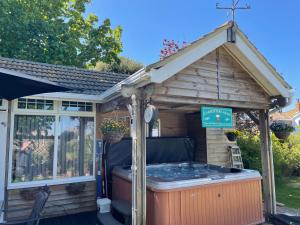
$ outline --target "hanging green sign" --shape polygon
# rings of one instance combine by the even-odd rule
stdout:
[[[227,108],[207,107],[201,107],[201,111],[202,127],[207,128],[231,128],[233,127],[232,110],[231,108]]]

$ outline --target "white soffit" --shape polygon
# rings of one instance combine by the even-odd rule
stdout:
[[[183,69],[200,59],[222,45],[227,42],[227,31],[226,29],[221,32],[211,37],[205,38],[198,43],[195,43],[196,46],[192,48],[184,54],[179,56],[158,69],[150,69],[150,81],[156,83],[161,83],[174,75],[179,72]]]
[[[236,36],[236,43],[233,44],[231,43],[226,44],[225,47],[233,56],[249,73],[257,83],[263,87],[268,94],[272,96],[281,95],[288,98],[292,96],[293,91],[287,87],[283,84],[283,80],[280,76],[264,59],[262,61],[261,57],[254,48],[249,42],[244,40],[246,38],[240,36],[239,31]]]
[[[227,28],[221,32],[219,32],[215,35],[206,37],[198,43],[188,51],[178,56],[161,67],[157,69],[152,68],[150,71],[150,81],[156,83],[161,83],[168,79],[174,75],[219,47],[224,46],[228,51],[244,68],[269,95],[272,96],[280,95],[287,98],[292,97],[294,92],[275,70],[264,58],[249,41],[243,34],[241,31],[237,30],[236,35],[236,42],[234,43],[227,42]]]

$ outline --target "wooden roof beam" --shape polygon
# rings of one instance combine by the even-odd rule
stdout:
[[[257,109],[268,109],[268,104],[260,103],[243,102],[237,101],[218,100],[210,99],[195,98],[189,97],[170,96],[162,95],[154,95],[153,97],[152,95],[152,100],[158,104],[168,103],[179,104],[191,105],[200,107],[202,105],[212,106],[227,107],[245,109],[249,109],[253,110]]]

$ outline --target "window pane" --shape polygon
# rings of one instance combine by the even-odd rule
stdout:
[[[37,100],[37,109],[41,110],[45,109],[44,108],[45,101],[43,100]]]
[[[27,108],[26,107],[26,99],[22,98],[18,99],[18,108],[23,109]]]
[[[81,117],[61,116],[60,119],[59,148],[58,146],[58,167],[57,169],[59,178],[73,177],[80,176],[91,176],[93,173],[93,160],[94,138],[94,118],[86,117]]]
[[[36,109],[36,101],[33,99],[28,99],[27,102],[27,108],[30,109]]]
[[[16,115],[14,122],[13,156],[12,175],[12,182],[23,182],[36,180],[40,180],[51,179],[53,174],[53,162],[54,142],[54,138],[55,116],[42,116],[20,115]]]
[[[93,104],[88,102],[75,102],[63,101],[62,104],[61,110],[66,111],[79,112],[77,111],[86,112],[92,112],[93,110]]]
[[[54,104],[53,100],[49,100],[31,99],[19,98],[18,101],[18,108],[20,109],[24,109],[41,110],[53,110],[53,106]]]

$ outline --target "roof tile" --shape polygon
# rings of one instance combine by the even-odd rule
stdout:
[[[101,72],[92,70],[80,69],[80,68],[49,64],[15,59],[9,58],[0,57],[0,68],[17,71],[32,76],[40,78],[47,79],[50,81],[55,82],[68,88],[73,89],[72,93],[77,93],[94,95],[98,95],[116,84],[129,76],[130,75],[124,74]]]

